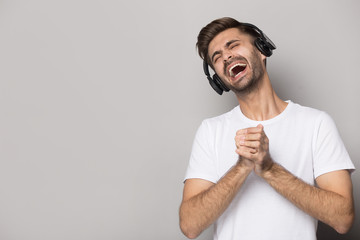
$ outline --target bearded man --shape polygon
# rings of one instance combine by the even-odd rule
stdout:
[[[185,178],[183,197],[179,212],[181,229],[188,238],[196,238],[204,230],[214,223],[214,240],[249,240],[282,239],[315,240],[318,219],[327,224],[340,233],[346,233],[354,222],[354,209],[351,176],[354,166],[340,137],[332,118],[324,112],[297,104],[289,100],[285,101],[279,98],[272,87],[266,68],[266,60],[275,48],[275,44],[256,26],[229,18],[221,18],[210,23],[199,32],[197,45],[199,53],[204,62],[204,70],[214,90],[219,93],[231,90],[240,104],[227,113],[203,121],[196,134],[188,167]],[[216,73],[212,78],[209,73],[209,65]]]

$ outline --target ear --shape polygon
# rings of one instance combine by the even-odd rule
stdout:
[[[254,48],[258,54],[259,54],[262,61],[263,62],[266,60],[267,56],[265,55],[264,54],[255,44]]]
[[[259,51],[261,55],[261,60],[264,61],[265,61],[266,57],[267,58],[264,54]]]
[[[256,49],[260,55],[261,62],[263,62],[266,69],[266,62],[267,58],[260,50]]]

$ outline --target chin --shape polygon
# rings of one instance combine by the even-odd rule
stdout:
[[[248,80],[246,83],[242,82],[246,79],[242,79],[244,80],[241,80],[240,84],[236,86],[231,86],[231,88],[230,88],[233,92],[242,94],[245,93],[249,93],[253,91],[256,87],[258,81],[257,81],[253,79]]]

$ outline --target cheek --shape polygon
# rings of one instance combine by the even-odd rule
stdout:
[[[220,65],[222,64],[219,64],[214,66],[216,74],[221,77],[224,76],[224,71],[223,66]]]

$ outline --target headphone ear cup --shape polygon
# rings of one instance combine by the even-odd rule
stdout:
[[[272,50],[265,41],[261,38],[257,38],[254,43],[255,43],[255,45],[261,53],[265,55],[266,57],[270,57],[272,54]]]
[[[214,82],[216,82],[219,87],[226,92],[228,92],[230,90],[223,82],[220,77],[216,74],[214,74],[213,77]]]
[[[207,78],[209,82],[209,83],[214,90],[220,95],[222,95],[223,91],[223,90],[219,84],[209,76]]]
[[[209,71],[209,67],[205,60],[203,62],[203,68],[205,75],[206,75],[209,82],[209,83],[214,90],[220,95],[222,95],[223,91],[224,91],[228,92],[230,89],[224,85],[222,81],[218,75],[216,74],[213,75],[213,78],[211,78]]]

